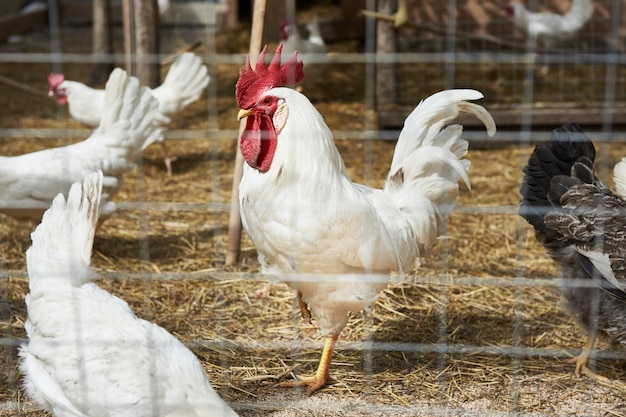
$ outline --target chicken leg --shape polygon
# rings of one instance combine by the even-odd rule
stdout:
[[[171,156],[171,155],[168,148],[164,141],[161,143],[164,160],[167,172],[167,175],[170,179],[172,176],[172,165],[171,167],[172,162],[176,160],[178,158],[175,156]]]
[[[334,349],[339,336],[339,332],[330,337],[326,337],[321,358],[315,375],[311,377],[298,377],[298,380],[289,382],[280,383],[280,387],[289,387],[308,386],[307,395],[311,395],[326,384],[329,378],[329,370]]]
[[[591,352],[595,345],[597,338],[597,334],[588,334],[585,339],[585,344],[583,349],[581,353],[577,356],[568,361],[576,364],[575,375],[578,376],[585,375],[597,381],[606,383],[609,382],[609,379],[603,376],[597,374],[593,371],[587,366]]]
[[[312,316],[307,304],[306,303],[303,298],[302,292],[298,291],[297,296],[297,298],[301,314],[304,319],[310,324],[312,319]]]

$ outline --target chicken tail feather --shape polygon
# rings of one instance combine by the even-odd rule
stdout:
[[[459,181],[463,181],[470,189],[470,182],[468,171],[471,165],[469,160],[462,158],[467,154],[469,143],[461,137],[463,128],[460,124],[448,124],[463,112],[474,114],[484,123],[490,136],[495,133],[495,123],[491,115],[482,106],[466,101],[479,99],[484,96],[477,90],[460,89],[443,91],[433,95],[422,101],[407,118],[398,140],[384,191],[391,195],[396,206],[406,217],[418,239],[419,254],[427,253],[445,228],[449,216],[455,207],[459,191]]]
[[[111,74],[105,88],[104,109],[99,127],[88,142],[106,146],[109,155],[99,155],[102,170],[110,174],[125,172],[134,167],[135,161],[143,149],[155,141],[160,139],[162,135],[161,129],[156,122],[158,103],[148,87],[141,87],[137,78],[128,76],[124,70],[116,68]]]
[[[437,206],[441,218],[445,221],[453,208],[458,194],[458,183],[461,179],[470,189],[470,180],[467,172],[470,166],[469,160],[462,159],[468,152],[468,142],[461,137],[463,128],[460,124],[447,125],[462,113],[469,113],[474,115],[485,124],[489,135],[493,136],[496,129],[495,123],[489,112],[481,106],[467,101],[479,99],[484,96],[479,91],[467,89],[458,89],[439,92],[423,100],[407,118],[399,137],[385,189],[391,191],[407,185],[426,194],[429,200]],[[402,177],[402,184],[397,179]]]
[[[547,226],[545,222],[546,214],[555,208],[552,202],[559,204],[556,200],[560,199],[559,188],[565,186],[564,179],[571,177],[575,166],[583,167],[589,165],[584,161],[595,161],[595,148],[589,139],[576,124],[569,123],[553,131],[549,141],[538,144],[529,158],[528,165],[523,169],[524,177],[520,192],[522,196],[522,201],[520,207],[520,215],[528,221],[534,228],[543,244],[548,248],[556,249],[566,244],[557,230]],[[579,167],[580,175],[584,174]]]
[[[28,269],[31,291],[38,282],[47,278],[66,279],[73,285],[79,286],[94,279],[95,273],[90,266],[92,247],[97,221],[99,217],[103,176],[100,170],[87,176],[84,182],[73,184],[66,200],[62,194],[57,195],[50,208],[45,212],[41,223],[31,235],[33,244],[26,252]]]
[[[467,101],[480,99],[484,97],[479,91],[468,89],[443,90],[421,101],[407,118],[398,139],[389,174],[393,176],[399,168],[406,165],[405,161],[420,148],[426,146],[433,146],[444,147],[452,151],[459,159],[466,154],[468,147],[467,142],[461,138],[462,128],[459,124],[445,127],[463,112],[473,114],[484,123],[490,136],[494,136],[496,128],[495,122],[489,112],[481,106]],[[453,126],[458,126],[460,129],[447,130]]]
[[[159,102],[159,111],[161,119],[160,123],[169,123],[171,116],[180,111],[198,99],[206,88],[210,81],[207,68],[202,62],[201,58],[193,53],[187,52],[178,57],[171,66],[161,86],[153,90],[153,94]]]

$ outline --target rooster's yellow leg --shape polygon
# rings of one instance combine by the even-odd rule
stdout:
[[[576,364],[575,375],[578,376],[585,375],[597,381],[604,382],[609,382],[609,379],[603,376],[597,374],[590,369],[587,366],[591,352],[595,345],[597,339],[597,335],[590,335],[586,335],[584,348],[580,354],[574,358],[573,358],[568,362]]]
[[[299,290],[297,293],[297,298],[302,317],[309,323],[311,323],[312,316],[307,304],[306,303],[303,299],[302,294]]]
[[[329,378],[329,369],[335,346],[339,336],[339,332],[331,337],[326,338],[322,355],[316,372],[313,377],[299,377],[297,381],[288,382],[284,382],[280,384],[281,387],[285,387],[308,386],[307,395],[310,395],[325,385]]]

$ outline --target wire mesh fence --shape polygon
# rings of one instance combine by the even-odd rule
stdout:
[[[339,340],[328,387],[308,397],[304,392],[275,386],[297,374],[314,374],[323,342],[316,325],[302,321],[294,293],[285,284],[275,283],[266,289],[253,244],[244,236],[240,264],[224,268],[231,182],[238,131],[234,86],[245,57],[249,35],[245,23],[235,31],[216,31],[215,22],[186,24],[172,21],[162,27],[162,55],[202,38],[204,46],[197,50],[213,79],[204,96],[173,121],[165,136],[176,159],[173,178],[167,178],[159,149],[148,147],[137,170],[126,176],[124,186],[116,198],[117,212],[97,230],[92,263],[99,273],[98,285],[128,302],[138,316],[158,324],[180,339],[197,355],[216,391],[243,416],[482,415],[625,415],[626,372],[624,350],[602,341],[592,355],[592,366],[611,383],[573,377],[574,365],[566,362],[583,348],[583,333],[561,305],[559,287],[566,284],[518,212],[522,171],[535,142],[546,141],[550,130],[569,120],[581,122],[598,147],[597,172],[611,184],[611,168],[626,152],[620,114],[624,105],[623,2],[615,0],[594,1],[594,16],[579,34],[547,50],[530,45],[501,10],[499,1],[408,2],[412,24],[398,29],[395,53],[376,53],[374,22],[367,20],[363,40],[328,42],[328,53],[309,56],[307,61],[323,65],[322,73],[304,90],[328,122],[353,181],[379,187],[385,182],[401,121],[420,100],[441,89],[461,87],[480,89],[487,97],[481,102],[504,128],[492,139],[470,121],[464,134],[470,143],[472,191],[462,188],[458,204],[432,255],[423,259],[402,279],[397,278],[365,312],[353,312]],[[16,348],[24,342],[25,296],[29,291],[24,256],[35,224],[0,215],[1,372],[0,415],[45,416],[22,389]],[[61,22],[59,27],[28,33],[15,42],[0,45],[0,74],[46,93],[46,75],[59,65],[71,77],[85,81],[92,62],[89,26]],[[91,131],[68,117],[66,110],[39,96],[2,84],[0,88],[0,154],[9,156],[79,141],[89,136]],[[392,63],[396,71],[397,100],[392,115],[376,92],[376,67]],[[312,2],[296,15],[303,23],[314,14],[329,19],[338,15],[333,2]],[[568,2],[530,2],[528,8],[565,12]],[[102,59],[122,63],[120,31],[116,26],[116,54]],[[389,280],[386,276],[367,276],[364,281]],[[316,276],[300,275],[293,280],[318,280]],[[364,5],[374,10],[374,0]]]

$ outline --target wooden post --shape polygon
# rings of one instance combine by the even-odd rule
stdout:
[[[132,35],[134,27],[131,9],[133,8],[132,0],[122,0],[122,11],[123,33],[124,44],[125,64],[126,71],[130,74],[135,74],[132,57],[132,51],[134,51],[134,38]]]
[[[227,0],[226,24],[226,27],[231,29],[236,27],[239,22],[239,17],[238,19],[239,11],[239,0]]]
[[[376,108],[379,110],[387,105],[397,103],[396,69],[394,63],[381,63],[376,65]],[[376,53],[396,53],[396,32],[393,23],[381,20],[377,20],[376,31]],[[378,12],[388,14],[395,12],[396,0],[379,0],[379,7]]]
[[[366,0],[341,0],[340,4],[342,13],[341,25],[344,31],[354,34],[363,34],[365,30],[365,21],[359,12],[361,10],[365,8],[366,4]]]
[[[227,249],[225,265],[229,266],[238,262],[240,254],[241,238],[241,220],[239,206],[238,188],[242,177],[244,160],[238,145],[237,147],[236,156],[231,193],[231,198]],[[262,47],[264,24],[266,5],[266,0],[255,0],[253,13],[250,44],[249,49],[250,62],[253,68],[256,63],[259,54]],[[239,143],[246,122],[244,118],[240,123],[238,142]]]
[[[263,38],[265,43],[272,42],[278,42],[280,39],[280,23],[286,18],[287,5],[287,1],[293,1],[292,8],[292,12],[295,16],[295,1],[291,0],[266,0],[266,6],[271,12],[264,17]]]
[[[92,39],[92,51],[94,58],[90,80],[92,85],[102,84],[106,81],[114,66],[112,62],[106,62],[102,61],[105,55],[109,55],[113,53],[113,49],[112,30],[110,0],[93,0],[93,5],[92,14],[93,18]]]
[[[159,17],[157,4],[156,0],[123,0],[122,5],[123,14],[126,63],[127,72],[138,77],[141,84],[154,88],[159,85],[160,75],[160,68],[157,56],[159,52],[158,39]]]

